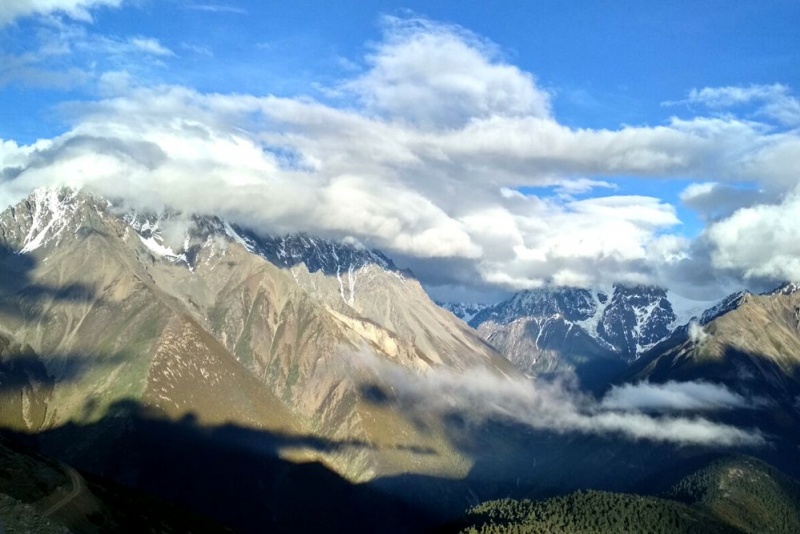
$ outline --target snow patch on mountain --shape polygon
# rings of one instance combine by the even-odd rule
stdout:
[[[785,282],[771,291],[763,294],[768,295],[788,295],[792,294],[800,289],[800,283],[794,282]]]
[[[583,320],[576,321],[575,324],[586,331],[590,336],[601,341],[603,345],[608,345],[605,341],[600,338],[598,332],[598,328],[607,307],[611,301],[609,295],[613,294],[613,288],[603,288],[601,289],[595,289],[590,291],[594,304],[594,313],[589,317]]]
[[[167,260],[174,263],[184,263],[193,271],[192,266],[187,257],[187,253],[189,246],[189,235],[185,235],[182,248],[177,252],[171,247],[166,244],[161,229],[162,217],[168,220],[173,214],[167,213],[161,216],[151,213],[144,213],[132,210],[123,215],[123,219],[129,226],[135,230],[139,238],[148,250],[156,256]]]
[[[689,324],[693,319],[700,320],[704,312],[719,305],[724,299],[719,299],[707,301],[690,299],[668,289],[667,294],[667,298],[671,304],[676,318],[673,325],[673,329],[682,326]]]
[[[437,300],[436,304],[449,311],[463,322],[468,323],[479,313],[490,306],[489,304],[457,302],[438,302]]]
[[[469,324],[477,329],[483,323],[492,322],[498,325],[508,325],[522,318],[536,321],[538,338],[549,337],[547,329],[556,328],[579,329],[584,333],[573,339],[581,339],[584,334],[606,349],[627,358],[636,358],[668,337],[680,326],[688,324],[693,318],[698,319],[706,309],[719,303],[719,301],[695,301],[657,287],[613,285],[615,286],[589,289],[564,287],[549,287],[520,292],[503,302],[485,309],[474,315]],[[538,339],[534,346],[541,348]]]
[[[726,297],[716,304],[702,313],[699,322],[700,325],[705,325],[717,318],[739,307],[742,301],[750,292],[745,290],[734,293]]]
[[[32,192],[28,200],[32,205],[33,212],[28,230],[23,242],[23,246],[20,250],[21,253],[29,253],[58,238],[71,222],[71,215],[75,209],[75,202],[78,192],[69,188],[56,189],[52,188],[38,188]]]

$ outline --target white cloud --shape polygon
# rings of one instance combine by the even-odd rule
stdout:
[[[182,42],[180,47],[196,54],[208,57],[212,57],[215,55],[210,47],[204,46]]]
[[[355,355],[352,360],[376,376],[376,385],[385,387],[393,396],[390,400],[411,411],[418,410],[438,415],[458,414],[473,422],[482,423],[488,420],[504,420],[526,425],[534,429],[565,433],[578,433],[598,435],[616,435],[632,440],[646,440],[683,445],[728,446],[750,446],[765,444],[764,438],[758,430],[745,430],[705,419],[692,412],[749,407],[739,396],[722,387],[701,383],[669,383],[661,386],[651,385],[625,386],[614,389],[600,403],[563,383],[511,378],[483,369],[470,369],[460,373],[445,368],[436,368],[420,374],[413,374],[404,369],[365,355]],[[683,416],[646,414],[641,410],[666,412],[677,411],[685,412]]]
[[[580,178],[576,179],[568,179],[560,181],[555,191],[558,195],[569,196],[589,193],[596,188],[616,189],[617,185],[601,180],[594,180],[587,178]]]
[[[408,257],[442,259],[436,281],[520,289],[548,283],[588,285],[618,282],[670,284],[666,276],[680,271],[682,280],[699,269],[669,269],[692,255],[691,244],[672,233],[680,224],[675,207],[654,197],[615,194],[606,176],[664,177],[705,183],[713,175],[716,185],[694,185],[684,190],[683,201],[699,210],[729,196],[726,211],[705,213],[716,222],[704,238],[715,247],[714,265],[730,272],[771,261],[766,250],[735,249],[738,233],[771,231],[770,225],[740,214],[758,208],[733,194],[740,183],[766,191],[759,204],[791,191],[800,173],[800,138],[793,132],[772,133],[763,123],[719,118],[673,119],[661,126],[626,126],[616,130],[575,129],[562,125],[552,116],[549,94],[537,86],[532,76],[503,61],[494,46],[463,30],[419,20],[389,20],[384,41],[373,45],[366,72],[338,88],[357,92],[364,107],[335,107],[304,98],[199,93],[183,86],[138,86],[125,68],[101,76],[99,90],[105,99],[63,107],[74,126],[46,146],[22,148],[0,190],[3,199],[25,194],[35,186],[67,182],[140,203],[168,204],[187,211],[211,211],[276,232],[301,230],[335,237],[352,236],[365,244]],[[128,40],[104,38],[95,43],[125,55],[145,48],[161,57],[170,53],[161,43],[143,36]],[[526,186],[556,188],[550,197],[525,196],[517,190]],[[599,187],[610,195],[578,200],[571,197]],[[787,229],[779,244],[795,255]],[[787,264],[780,253],[774,261]]]
[[[795,281],[800,280],[800,242],[797,238],[800,233],[800,195],[795,191],[786,196],[781,202],[773,204],[763,204],[740,209],[727,218],[712,224],[706,229],[706,236],[712,246],[711,260],[716,268],[741,272],[745,277]]]
[[[462,126],[471,119],[499,116],[531,116],[546,117],[550,115],[550,98],[546,92],[537,87],[531,75],[497,59],[493,45],[460,28],[440,25],[426,20],[386,18],[384,41],[376,45],[367,60],[370,67],[366,74],[347,83],[343,87],[360,95],[369,108],[393,118],[401,118],[418,125],[448,128]]]
[[[157,39],[144,37],[137,37],[129,38],[128,42],[134,50],[157,56],[175,56],[174,52],[163,46]]]
[[[100,54],[112,57],[124,57],[127,65],[129,57],[141,58],[143,55],[155,58],[171,57],[176,55],[173,51],[163,45],[156,38],[141,36],[123,38],[107,36],[98,36],[86,34],[81,38],[72,40],[72,47],[76,50],[84,52],[89,50],[93,54]]]
[[[122,0],[4,0],[0,4],[0,27],[12,22],[19,18],[38,15],[63,14],[72,19],[84,22],[92,22],[91,11],[101,6],[116,7],[122,4]]]
[[[242,15],[247,14],[247,10],[232,5],[222,4],[190,4],[185,7],[192,10],[203,11],[213,13],[222,13]]]
[[[788,91],[786,87],[782,85],[777,84],[775,85],[753,85],[746,87],[733,86],[719,87],[707,87],[700,89],[692,89],[689,94],[687,101],[695,103],[702,103],[710,107],[728,107],[748,103],[754,100],[772,100],[778,97],[785,96]]]
[[[687,103],[688,104],[701,104],[713,109],[721,109],[753,104],[758,104],[758,114],[775,120],[784,125],[793,127],[800,125],[800,100],[793,96],[789,87],[781,84],[763,85],[711,87],[690,90],[687,100],[665,103],[670,105]]]
[[[149,68],[164,66],[164,61],[177,55],[155,38],[141,35],[125,37],[95,34],[83,24],[67,21],[49,19],[41,24],[35,25],[30,38],[37,46],[17,55],[0,51],[0,87],[11,84],[18,84],[29,87],[40,87],[62,89],[72,89],[79,87],[91,90],[102,76],[109,70],[127,70],[135,73],[143,81]]]
[[[697,412],[734,409],[739,408],[754,408],[753,404],[743,397],[724,386],[705,382],[678,382],[670,381],[663,384],[657,384],[645,382],[637,384],[627,384],[620,386],[615,386],[606,394],[601,403],[602,408],[613,410],[665,412],[688,411]]]
[[[698,322],[693,320],[689,323],[688,327],[688,331],[689,339],[696,345],[700,345],[704,343],[710,336],[705,330]]]

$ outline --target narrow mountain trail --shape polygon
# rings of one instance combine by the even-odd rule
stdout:
[[[62,464],[62,466],[69,476],[72,486],[70,493],[66,495],[66,496],[43,512],[43,516],[50,516],[79,496],[84,490],[84,486],[83,481],[79,474],[71,467]]]

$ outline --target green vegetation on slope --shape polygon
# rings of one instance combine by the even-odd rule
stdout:
[[[486,502],[469,510],[467,519],[468,525],[461,532],[486,534],[504,532],[563,534],[590,532],[595,533],[646,532],[655,534],[712,533],[737,532],[711,516],[680,503],[658,498],[589,490],[540,501],[504,499]]]
[[[615,532],[680,533],[689,532],[722,532],[791,534],[800,532],[800,484],[762,461],[744,455],[731,455],[713,461],[680,480],[662,498],[588,490],[540,501],[505,499],[485,502],[468,511],[462,532],[477,533],[510,532],[540,533]]]
[[[783,533],[790,534],[800,532],[800,484],[768,465],[751,457],[737,456],[715,461],[706,467],[684,478],[672,488],[670,496],[704,510],[745,532],[760,533]]]

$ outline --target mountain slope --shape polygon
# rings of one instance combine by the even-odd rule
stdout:
[[[629,380],[647,379],[652,381],[705,379],[724,383],[737,390],[768,395],[777,401],[792,403],[800,390],[800,292],[792,287],[766,295],[736,294],[726,300],[720,308],[711,310],[703,319],[709,321],[704,326],[679,329],[671,339],[657,347],[634,364],[626,375]]]
[[[714,387],[724,386],[740,399],[738,408],[724,412],[708,414],[713,420],[744,427],[759,428],[770,442],[770,446],[761,450],[758,456],[793,476],[800,476],[797,444],[800,439],[800,363],[800,291],[792,288],[764,295],[736,294],[725,306],[706,317],[715,317],[703,326],[693,325],[679,329],[673,336],[644,355],[615,381],[619,384],[686,382],[702,383]]]
[[[98,533],[116,531],[159,532],[231,532],[205,517],[197,516],[172,504],[165,503],[140,492],[85,477],[70,467],[9,442],[0,435],[0,525],[8,532],[63,533],[73,532]]]
[[[468,323],[479,313],[492,305],[487,304],[459,302],[437,302],[438,305],[447,310],[466,323]]]
[[[669,494],[671,498],[690,504],[722,519],[732,526],[744,532],[753,533],[769,532],[790,534],[800,531],[800,484],[767,464],[748,456],[728,456],[715,461],[683,479],[672,488]]]
[[[508,499],[487,502],[473,508],[468,512],[467,525],[461,532],[497,533],[506,532],[575,534],[586,532],[646,532],[670,534],[680,534],[688,532],[719,533],[734,533],[739,532],[715,517],[677,502],[652,497],[588,490],[538,502],[526,500],[519,501]]]
[[[707,304],[671,297],[680,304],[673,307],[667,291],[652,287],[615,285],[610,291],[563,287],[550,287],[520,292],[503,302],[486,308],[477,313],[469,323],[493,346],[525,372],[533,375],[574,369],[587,387],[602,383],[623,368],[624,363],[637,357],[668,337],[675,327],[688,321],[692,315],[698,315]]]
[[[749,456],[725,455],[693,471],[681,479],[661,497],[598,491],[581,491],[540,501],[505,499],[485,502],[468,510],[462,532],[557,532],[566,533],[589,532],[657,532],[672,533],[695,532],[755,533],[770,532],[786,534],[797,532],[800,527],[800,484],[767,464]]]
[[[66,189],[37,191],[28,199],[0,215],[3,269],[15,273],[13,281],[0,287],[0,331],[9,347],[5,359],[19,363],[21,357],[40,374],[21,373],[19,388],[6,392],[18,408],[2,411],[3,425],[32,432],[71,421],[93,421],[118,401],[133,400],[175,419],[192,415],[203,425],[228,421],[239,425],[368,444],[331,451],[284,451],[298,459],[319,458],[356,480],[409,471],[463,477],[470,461],[454,450],[433,419],[424,429],[391,406],[375,404],[364,387],[381,383],[374,365],[392,365],[417,373],[438,365],[458,369],[479,365],[500,373],[515,373],[511,366],[462,323],[432,303],[416,280],[399,271],[383,255],[306,237],[261,240],[212,217],[191,217],[178,246],[168,244],[161,230],[175,214],[160,216],[120,213],[104,200]],[[298,260],[310,249],[314,273]],[[264,258],[285,258],[283,265],[272,264]]]

